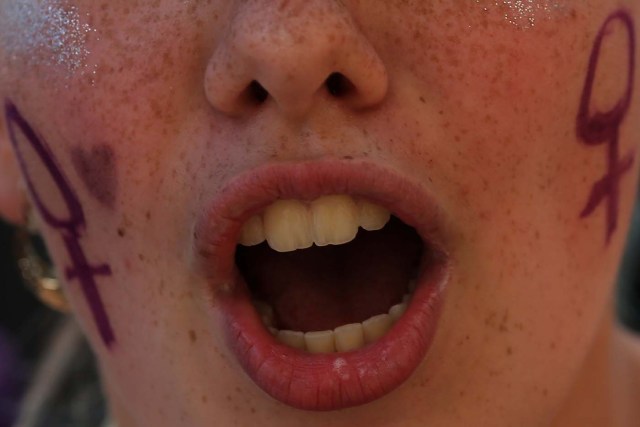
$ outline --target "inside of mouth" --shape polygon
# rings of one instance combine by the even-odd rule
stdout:
[[[407,294],[411,289],[410,283],[415,280],[425,248],[422,240],[413,228],[393,216],[382,230],[374,231],[359,230],[354,240],[342,245],[314,246],[304,249],[281,253],[271,249],[266,242],[250,247],[238,245],[236,252],[236,263],[255,301],[267,305],[272,312],[271,329],[306,332],[332,330],[340,326],[363,322],[375,316],[390,312],[390,308],[407,300]]]

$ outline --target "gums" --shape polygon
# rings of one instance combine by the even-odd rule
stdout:
[[[14,104],[8,101],[4,103],[9,134],[28,188],[35,205],[44,221],[60,233],[71,260],[71,265],[65,269],[65,275],[68,281],[76,280],[80,282],[84,296],[91,310],[98,330],[104,344],[109,348],[115,343],[115,337],[95,280],[95,276],[111,276],[111,267],[105,264],[94,266],[89,263],[80,243],[81,231],[86,228],[86,222],[81,203],[70,185],[45,141],[41,139],[22,116]],[[21,132],[33,149],[51,176],[62,197],[69,212],[68,218],[58,218],[47,207],[38,193],[28,172],[27,166],[18,146],[17,129]]]
[[[608,244],[617,227],[619,206],[619,186],[623,175],[629,172],[634,162],[634,152],[628,153],[621,158],[619,152],[619,129],[630,107],[633,90],[635,67],[635,32],[633,20],[627,12],[620,10],[611,14],[604,23],[598,33],[590,56],[588,70],[577,119],[577,135],[586,145],[596,145],[607,144],[607,158],[608,170],[604,177],[594,183],[588,200],[580,215],[581,218],[590,217],[600,204],[607,203],[606,221],[606,240]],[[608,112],[595,112],[591,117],[589,113],[597,67],[600,60],[601,48],[605,36],[609,34],[609,27],[615,21],[619,21],[625,26],[629,39],[629,60],[627,86],[622,99]]]

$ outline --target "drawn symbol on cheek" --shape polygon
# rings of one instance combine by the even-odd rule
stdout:
[[[634,153],[630,152],[620,159],[619,150],[619,133],[620,127],[629,109],[633,92],[635,68],[635,31],[632,18],[627,12],[620,10],[609,16],[601,28],[595,40],[589,61],[589,65],[577,119],[577,135],[586,145],[598,145],[607,144],[607,173],[593,185],[586,205],[579,216],[585,218],[591,215],[602,204],[606,202],[606,216],[607,220],[606,239],[608,244],[617,227],[619,204],[619,187],[622,177],[631,170],[634,160]],[[617,21],[622,23],[628,34],[629,61],[627,79],[627,85],[622,99],[608,112],[596,112],[590,116],[590,108],[595,82],[596,71],[600,59],[602,43],[605,37],[610,31],[610,26]]]
[[[116,165],[113,151],[110,146],[105,144],[92,147],[90,151],[80,147],[76,148],[71,151],[71,159],[74,166],[90,194],[103,205],[113,210],[116,198],[117,182]]]
[[[45,141],[39,137],[22,116],[12,103],[7,101],[5,105],[5,111],[9,134],[28,188],[35,205],[44,221],[51,227],[60,233],[68,253],[71,259],[72,267],[67,267],[66,276],[69,281],[76,280],[80,282],[84,296],[92,313],[99,333],[104,344],[109,348],[115,343],[115,337],[95,280],[95,276],[111,276],[111,269],[109,265],[102,265],[94,266],[89,263],[80,243],[81,231],[85,229],[86,224],[83,210],[80,202]],[[36,189],[19,146],[17,135],[18,130],[26,140],[50,175],[60,193],[68,211],[68,217],[63,219],[55,215],[47,206]]]

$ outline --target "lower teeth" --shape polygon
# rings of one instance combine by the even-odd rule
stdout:
[[[327,353],[353,351],[361,348],[379,339],[385,335],[406,310],[415,287],[415,280],[409,284],[409,292],[403,296],[401,303],[392,306],[387,313],[376,315],[360,323],[354,323],[340,326],[332,330],[306,332],[286,330],[279,330],[274,327],[275,319],[273,307],[262,301],[254,300],[253,303],[263,323],[276,338],[281,343],[291,347],[313,353]]]

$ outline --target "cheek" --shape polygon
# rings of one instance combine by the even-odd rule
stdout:
[[[46,233],[48,246],[60,249],[51,253],[59,259],[64,247],[67,257],[58,266],[59,278],[73,284],[78,283],[83,299],[79,304],[81,312],[89,311],[92,322],[91,328],[97,330],[103,345],[109,348],[115,343],[116,338],[97,283],[97,277],[110,277],[112,272],[109,264],[95,264],[89,261],[81,243],[86,234],[88,222],[83,206],[59,161],[49,145],[26,120],[15,105],[7,101],[5,107],[6,119],[10,138],[23,173],[23,177],[36,210],[42,222],[42,231]],[[75,291],[71,293],[79,297]]]
[[[443,187],[456,192],[451,200],[459,206],[467,206],[462,214],[467,216],[469,227],[480,224],[484,218],[493,218],[493,224],[510,224],[518,217],[536,223],[535,215],[545,217],[560,228],[575,232],[581,216],[586,217],[603,204],[616,205],[618,177],[628,173],[632,163],[629,147],[634,142],[628,137],[613,144],[613,133],[631,126],[622,121],[622,110],[606,124],[610,138],[599,134],[597,143],[590,143],[576,131],[586,77],[590,69],[599,68],[593,84],[594,99],[586,114],[588,119],[595,119],[595,112],[624,98],[624,90],[618,90],[622,79],[627,89],[626,76],[632,76],[629,40],[633,23],[624,27],[625,17],[618,16],[610,26],[602,27],[615,8],[600,6],[564,10],[552,18],[541,20],[531,29],[517,28],[502,17],[480,16],[470,13],[453,12],[427,20],[409,20],[396,43],[421,47],[409,55],[395,57],[410,69],[418,91],[404,95],[415,98],[417,109],[425,114],[419,119],[422,124],[436,130],[428,131],[430,138],[436,137],[441,143],[433,144],[423,137],[421,150],[430,156],[429,170],[432,177],[440,175]],[[616,227],[617,208],[609,207],[603,234],[609,240]],[[597,34],[601,26],[605,41],[600,56],[589,63]],[[615,144],[621,158],[606,160]],[[591,125],[597,127],[603,124],[591,120]],[[421,29],[421,24],[438,28]],[[623,112],[628,115],[628,103]]]
[[[89,53],[84,59],[92,66],[90,74],[77,69],[74,73],[63,72],[61,66],[47,63],[45,50],[25,52],[25,56],[33,54],[38,63],[12,64],[14,82],[7,94],[33,117],[47,117],[43,133],[69,147],[68,159],[79,181],[76,190],[87,195],[88,202],[95,202],[101,207],[113,211],[117,208],[130,208],[133,201],[140,200],[140,195],[157,190],[152,184],[169,174],[176,161],[186,149],[193,149],[193,145],[175,144],[194,123],[209,123],[202,118],[202,111],[208,111],[202,92],[202,75],[206,60],[204,43],[213,43],[207,37],[212,30],[202,25],[202,17],[215,16],[215,1],[205,9],[196,9],[185,3],[166,1],[151,9],[145,6],[111,4],[105,7],[93,2],[83,2],[75,9],[92,29],[83,45]],[[124,185],[125,181],[137,185]]]
[[[575,133],[576,114],[591,40],[585,30],[586,18],[578,16],[563,21],[561,32],[556,23],[529,31],[520,30],[507,23],[495,23],[485,28],[479,18],[465,15],[452,20],[443,15],[433,20],[438,26],[418,34],[423,47],[410,58],[397,57],[397,61],[404,61],[412,73],[410,78],[418,90],[402,95],[414,98],[423,137],[416,141],[417,149],[430,158],[429,173],[448,194],[452,210],[458,210],[463,219],[464,227],[484,227],[482,220],[490,220],[496,224],[509,224],[515,216],[515,210],[525,213],[524,218],[530,218],[533,212],[522,212],[522,206],[530,206],[534,199],[548,207],[550,193],[562,204],[577,203],[574,189],[584,185],[585,160],[589,155],[578,142]],[[401,42],[409,45],[412,34],[407,33]],[[572,61],[562,60],[565,56],[576,59]],[[574,220],[577,216],[575,209],[571,214]],[[505,218],[509,209],[514,213]]]

